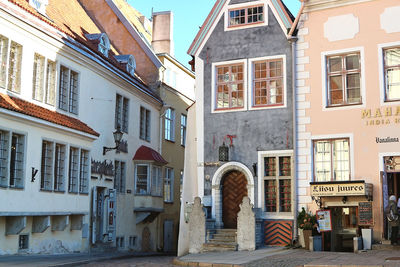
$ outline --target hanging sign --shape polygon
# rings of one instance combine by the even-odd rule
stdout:
[[[346,182],[314,182],[310,183],[311,187],[311,196],[367,196],[372,195],[372,184],[365,183],[364,181],[356,181]]]
[[[321,232],[325,232],[332,231],[331,216],[330,210],[318,210],[316,213],[316,215],[320,231]]]

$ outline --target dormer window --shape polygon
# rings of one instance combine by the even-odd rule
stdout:
[[[108,53],[110,49],[110,42],[108,37],[107,34],[103,33],[99,33],[97,34],[86,34],[87,39],[96,43],[97,43],[98,47],[98,51],[106,57],[108,57]]]
[[[101,53],[105,56],[108,57],[108,52],[110,48],[110,44],[107,35],[103,34],[100,39],[100,41],[98,45],[98,49],[100,53]]]
[[[264,8],[261,4],[261,6],[256,6],[237,9],[231,10],[229,10],[229,27],[256,23],[260,23],[264,21]]]
[[[33,7],[40,13],[44,15],[46,15],[46,8],[48,4],[48,0],[29,0],[29,4]]]
[[[134,76],[135,71],[136,67],[136,63],[135,59],[133,55],[116,55],[115,58],[121,65],[125,66],[126,70],[130,75]]]

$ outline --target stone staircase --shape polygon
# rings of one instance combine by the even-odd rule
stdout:
[[[207,230],[207,242],[203,244],[202,252],[219,251],[236,251],[237,249],[237,229],[215,229],[213,230]]]

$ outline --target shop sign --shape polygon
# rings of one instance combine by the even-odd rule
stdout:
[[[361,118],[365,123],[366,126],[381,126],[395,124],[400,124],[400,106],[396,106],[398,107],[388,107],[372,109],[365,109],[361,111]]]
[[[316,215],[320,232],[323,232],[332,231],[331,216],[330,210],[318,210],[316,213]]]
[[[354,182],[348,183],[342,182],[344,183],[311,183],[311,196],[361,196],[372,195],[372,184],[367,184],[364,182]]]

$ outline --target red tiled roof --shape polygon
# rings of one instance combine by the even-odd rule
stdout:
[[[96,136],[101,135],[95,131],[86,124],[79,120],[57,112],[56,111],[52,111],[19,98],[0,93],[0,108],[2,108],[20,113],[26,115],[41,119],[56,124]]]
[[[133,160],[137,160],[154,161],[157,163],[163,164],[167,164],[168,163],[158,152],[151,148],[143,145],[136,151],[134,158],[133,156]]]

